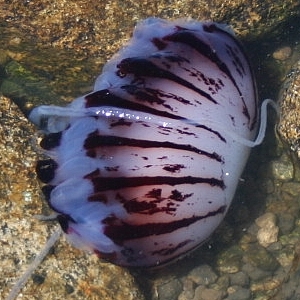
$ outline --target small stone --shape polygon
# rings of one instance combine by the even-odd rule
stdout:
[[[226,300],[248,300],[252,299],[251,293],[249,289],[243,288],[239,286],[233,286],[228,289],[228,294],[229,294]]]
[[[269,276],[270,276],[271,272],[262,270],[251,264],[249,263],[245,263],[247,264],[243,265],[242,270],[245,274],[247,274],[252,281],[257,281],[257,282],[262,280]]]
[[[285,267],[289,267],[293,264],[296,255],[294,250],[293,247],[286,247],[284,250],[279,253],[277,257],[277,261],[279,262],[281,266],[287,268]]]
[[[276,160],[274,161],[270,164],[271,166],[272,173],[276,180],[277,179],[283,181],[288,181],[293,179],[294,173],[294,168],[292,163],[284,154],[283,156],[280,160]]]
[[[246,286],[248,286],[249,282],[249,276],[243,272],[238,272],[234,274],[230,274],[230,279],[231,285]]]
[[[257,241],[256,235],[257,236],[258,229],[257,229],[255,234],[255,236],[253,232],[249,232],[249,230],[247,230],[247,231],[241,238],[240,243],[241,245],[244,244],[252,243]],[[253,229],[254,227],[255,226],[250,226],[249,228]],[[258,227],[254,224],[252,224],[256,226],[255,227]]]
[[[228,287],[230,283],[230,280],[229,275],[225,274],[221,276],[220,276],[214,285],[213,285],[215,289],[224,290],[226,290]]]
[[[262,228],[270,226],[274,226],[276,221],[276,216],[272,213],[268,212],[256,219],[255,222],[260,228]]]
[[[217,265],[220,272],[231,274],[240,271],[241,264],[243,252],[242,251],[238,246],[235,246],[231,247],[222,253],[221,254],[217,261]]]
[[[257,244],[249,244],[244,250],[245,252],[244,259],[249,262],[256,267],[265,271],[275,271],[279,265],[276,259],[263,247]]]
[[[224,296],[224,292],[217,290],[206,288],[203,286],[198,286],[195,292],[195,296],[193,300],[222,300]]]
[[[263,179],[259,184],[259,188],[260,186],[261,191],[267,194],[271,194],[273,193],[275,189],[274,187],[274,183],[270,178],[267,178]]]
[[[268,247],[268,251],[272,252],[272,253],[276,252],[276,253],[281,251],[283,247],[281,243],[278,241],[274,243],[273,243],[269,246]]]
[[[202,265],[198,267],[193,269],[188,275],[189,280],[190,279],[198,285],[208,285],[214,283],[217,279],[218,276],[216,275],[210,266],[206,265]]]
[[[287,193],[293,196],[296,196],[300,194],[300,186],[299,182],[284,182],[281,189],[282,191]]]
[[[16,46],[20,44],[22,40],[20,37],[14,37],[10,39],[9,44],[9,45],[14,46]]]
[[[193,281],[187,278],[185,278],[182,280],[183,286],[183,290],[180,295],[179,294],[178,300],[192,300],[194,297],[195,292],[195,288],[194,285],[195,285]]]
[[[182,286],[181,282],[177,279],[173,279],[169,281],[165,283],[164,283],[157,287],[158,300],[162,300],[177,299],[179,295],[182,290]]]
[[[280,236],[279,242],[280,240],[280,242],[283,246],[284,247],[288,245],[294,245],[298,243],[300,238],[300,232],[296,229],[298,229],[297,227],[292,233],[285,235]]]
[[[291,47],[287,46],[285,46],[280,48],[279,48],[273,52],[273,58],[275,58],[277,60],[283,61],[287,59],[291,56],[292,52],[292,51]]]
[[[290,233],[293,229],[295,225],[295,217],[289,213],[285,213],[283,212],[278,215],[278,220],[280,231],[282,234],[286,234]]]
[[[257,239],[260,245],[264,246],[262,247],[267,247],[271,244],[277,241],[279,229],[276,225],[276,216],[272,213],[265,213],[265,214],[256,219],[255,222],[260,228],[258,231],[257,235]]]
[[[269,279],[265,281],[257,283],[253,283],[250,288],[252,292],[263,291],[269,291],[274,289],[280,286],[283,283],[280,280],[276,279]]]

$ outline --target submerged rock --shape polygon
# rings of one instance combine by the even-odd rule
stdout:
[[[279,97],[280,113],[280,121],[278,125],[278,131],[282,138],[284,142],[288,144],[291,150],[295,152],[300,159],[300,59],[287,75],[284,83]]]

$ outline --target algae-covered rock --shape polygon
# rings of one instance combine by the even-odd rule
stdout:
[[[14,100],[14,101],[19,107],[26,116],[31,108],[40,104],[41,103],[49,104],[53,104],[57,103],[60,98],[59,96],[55,94],[47,83],[25,68],[19,63],[11,59],[4,67],[5,71],[5,76],[0,87],[2,94]]]

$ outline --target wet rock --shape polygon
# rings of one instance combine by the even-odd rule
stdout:
[[[277,288],[281,285],[281,281],[280,280],[272,279],[267,279],[267,280],[257,283],[253,283],[251,286],[251,291],[255,292],[260,291],[268,291],[273,290]]]
[[[238,273],[228,275],[230,276],[230,281],[231,285],[244,286],[248,286],[249,282],[249,276],[243,272],[236,272]]]
[[[10,60],[5,66],[5,77],[1,85],[1,92],[7,97],[13,99],[26,116],[34,104],[36,105],[39,102],[44,103],[48,103],[55,104],[60,97],[53,92],[46,82],[28,70],[22,65],[16,61]]]
[[[295,216],[289,213],[288,213],[283,212],[278,215],[278,225],[282,234],[286,234],[292,231],[294,227],[295,221]]]
[[[287,46],[283,46],[285,47],[282,47],[273,52],[273,59],[274,57],[277,61],[278,60],[282,61],[287,59],[291,56],[292,52],[292,51],[291,47]]]
[[[217,261],[217,266],[220,272],[225,273],[229,273],[229,274],[238,272],[240,270],[241,264],[241,260],[243,253],[241,249],[237,246],[233,246],[228,249],[222,253],[221,254]]]
[[[178,295],[178,300],[192,300],[194,298],[195,292],[195,283],[191,279],[185,278],[182,280],[183,286],[183,290],[179,296]]]
[[[284,141],[289,145],[290,149],[296,153],[299,159],[300,157],[300,102],[299,98],[300,88],[300,59],[287,75],[284,83],[282,87],[281,92],[279,97],[280,113],[281,118],[279,123],[278,128],[279,133]]]
[[[188,274],[188,278],[190,279],[198,285],[209,285],[215,282],[217,278],[217,276],[209,265],[202,265],[194,269]]]
[[[252,39],[263,33],[270,33],[271,29],[276,29],[278,35],[278,22],[297,14],[300,5],[297,0],[286,1],[284,6],[280,0],[262,3],[257,0],[252,1],[246,0],[242,1],[230,0],[224,5],[223,1],[219,0],[212,2],[198,1],[196,6],[193,1],[171,1],[154,0],[128,1],[124,2],[119,0],[90,2],[71,0],[66,2],[58,0],[44,1],[3,1],[0,10],[0,18],[14,27],[21,29],[23,33],[34,39],[37,45],[52,45],[58,48],[73,49],[86,55],[95,55],[102,56],[115,52],[116,48],[114,41],[128,38],[128,28],[132,27],[133,23],[148,16],[157,16],[165,18],[174,18],[190,16],[199,19],[209,19],[218,20],[224,23],[229,22],[239,29],[239,34],[248,34]]]
[[[297,196],[300,195],[300,183],[298,182],[284,182],[282,185],[282,191],[289,194],[293,196]],[[300,102],[300,97],[299,100]]]
[[[270,166],[271,170],[272,173],[275,179],[283,181],[288,181],[293,179],[294,175],[294,168],[293,164],[290,159],[287,155],[283,155],[277,160],[272,161]]]
[[[277,279],[278,279],[280,283],[278,288],[276,289],[276,293],[273,299],[275,300],[279,300],[286,299],[296,300],[300,299],[300,289],[299,282],[300,280],[299,265],[297,270],[294,269],[289,271],[286,270],[284,275],[282,276],[278,275]]]
[[[256,267],[261,269],[262,270],[267,271],[271,271],[269,272],[276,270],[278,266],[278,263],[271,253],[269,252],[263,247],[257,244],[248,244],[247,246],[243,248],[245,255],[244,254],[244,259]]]
[[[269,276],[270,276],[271,272],[260,269],[255,266],[254,266],[250,263],[245,263],[242,267],[242,271],[249,276],[250,280],[255,282],[260,281],[264,279]]]
[[[287,247],[286,247],[281,251],[279,253],[276,258],[277,258],[277,260],[280,264],[282,267],[287,268],[285,267],[290,267],[294,261],[296,254],[293,246],[289,246]]]
[[[228,290],[228,298],[227,296],[226,300],[248,300],[252,299],[252,297],[251,293],[249,289],[243,288],[239,286],[231,286]]]
[[[230,278],[228,274],[223,274],[225,275],[221,275],[218,279],[214,285],[211,285],[216,289],[226,291],[230,283]]]
[[[293,245],[297,243],[300,239],[300,236],[299,227],[296,227],[291,233],[284,235],[280,236],[279,240],[280,242],[284,247],[288,245]]]
[[[271,244],[277,241],[278,234],[279,230],[278,226],[276,226],[276,216],[272,213],[265,213],[265,214],[261,216],[255,220],[256,224],[260,227],[257,234],[257,239],[260,245],[264,246],[262,247],[267,247]]]
[[[174,278],[174,279],[171,280],[158,286],[157,289],[157,293],[158,297],[155,299],[160,300],[170,300],[177,299],[179,295],[182,290],[182,284],[179,280]]]
[[[209,288],[205,288],[204,286],[200,286],[196,288],[195,293],[193,300],[222,300],[224,296],[224,292],[217,290]]]

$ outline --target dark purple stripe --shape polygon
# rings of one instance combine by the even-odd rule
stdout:
[[[148,88],[141,88],[135,85],[126,85],[121,87],[124,90],[130,94],[136,97],[136,99],[142,101],[150,103],[151,105],[154,103],[161,105],[166,108],[172,110],[172,108],[168,103],[167,101],[160,98],[161,97],[163,97],[177,101],[180,103],[187,105],[193,105],[190,101],[179,96],[171,93],[166,93],[161,90],[159,90]],[[218,132],[204,125],[197,125],[193,124],[198,128],[201,128],[210,132],[214,134],[220,138],[223,142],[226,142],[225,138]],[[188,119],[182,118],[183,120],[187,120]],[[191,133],[189,134],[193,134],[195,133]]]
[[[217,210],[208,212],[206,215],[198,216],[195,215],[189,218],[186,218],[166,223],[149,223],[138,225],[132,225],[114,217],[108,218],[108,220],[103,220],[103,223],[106,225],[104,229],[104,234],[118,244],[123,244],[125,241],[135,239],[144,238],[149,236],[167,234],[175,231],[179,229],[187,227],[201,220],[211,217],[213,217],[219,214],[224,214],[226,209],[226,205],[220,206]]]
[[[173,190],[169,196],[164,197],[163,198],[161,194],[162,190],[154,188],[144,195],[145,196],[129,199],[124,197],[121,192],[116,194],[116,198],[115,199],[121,203],[128,214],[135,213],[149,215],[163,212],[169,214],[174,214],[178,208],[177,202],[182,202],[191,197],[194,193],[187,194],[183,194],[177,190]],[[101,192],[93,195],[94,196],[101,195]],[[102,202],[102,199],[99,200]]]
[[[227,53],[231,56],[233,57],[233,62],[236,67],[236,71],[240,74],[241,77],[245,77],[243,76],[247,74],[246,73],[243,65],[242,62],[235,51],[228,44],[227,47]]]
[[[128,74],[133,74],[137,77],[150,77],[167,79],[194,91],[215,104],[218,102],[209,95],[209,94],[198,88],[189,82],[174,74],[157,66],[149,60],[144,58],[125,58],[118,64],[119,72],[124,75]]]
[[[162,50],[166,48],[167,47],[167,43],[163,42],[161,39],[157,38],[153,38],[151,41],[157,48],[158,50]]]
[[[170,104],[169,105],[170,99],[178,102],[185,105],[195,105],[190,100],[186,99],[181,96],[179,96],[176,94],[168,92],[165,92],[159,89],[155,89],[144,87],[142,87],[132,84],[128,85],[125,85],[121,87],[124,90],[131,95],[133,95],[137,100],[150,103],[151,105],[156,104],[161,105],[166,108],[170,110],[174,110]],[[162,99],[162,97],[166,98],[167,99]]]
[[[89,108],[90,107],[96,107],[107,106],[111,107],[122,108],[134,111],[139,111],[157,116],[168,118],[175,120],[180,120],[189,124],[208,131],[214,134],[218,137],[223,141],[226,142],[223,136],[219,133],[206,126],[191,122],[191,121],[183,117],[149,107],[117,96],[107,89],[104,90],[100,90],[90,94],[85,97],[86,100],[85,107]],[[123,88],[126,90],[125,86]]]
[[[116,190],[126,188],[143,186],[154,185],[158,186],[161,185],[168,185],[172,186],[184,184],[208,184],[213,187],[217,187],[221,189],[225,189],[225,185],[223,180],[213,178],[191,177],[193,176],[177,177],[162,176],[148,177],[149,176],[140,177],[90,177],[89,174],[83,177],[89,179],[92,183],[94,187],[94,193],[110,190]]]
[[[134,198],[126,201],[124,201],[123,206],[127,213],[138,213],[150,215],[160,212],[166,211],[167,209],[172,210],[176,210],[175,208],[163,207],[159,207],[158,204],[162,200],[146,201],[138,201]]]
[[[181,248],[187,245],[189,243],[194,241],[190,239],[188,239],[186,240],[181,242],[176,245],[171,244],[168,248],[164,248],[157,250],[151,252],[152,255],[160,255],[167,256],[171,255],[177,251]]]
[[[104,147],[126,146],[144,148],[166,148],[193,152],[202,155],[219,162],[223,162],[222,158],[216,152],[210,153],[197,148],[191,145],[176,144],[171,142],[166,141],[162,142],[156,141],[146,140],[127,138],[115,136],[103,136],[99,134],[97,130],[89,135],[84,142],[84,147],[87,151],[95,148]]]
[[[244,49],[243,45],[239,42],[239,40],[233,38],[232,34],[229,32],[219,27],[214,24],[210,25],[212,26],[204,26],[204,30],[207,31],[216,31],[221,33],[225,35],[230,39],[234,39],[234,40],[239,50],[243,55],[248,64],[251,73],[251,77],[254,78],[254,74],[249,61],[248,57],[245,52]],[[255,114],[252,121],[252,124],[250,124],[250,130],[253,130],[255,127],[257,120],[258,111],[257,106],[257,98],[256,93],[255,96]],[[253,85],[252,88],[254,92],[255,93],[257,89],[255,80],[252,80]],[[212,29],[209,28],[211,27]]]
[[[97,91],[86,96],[85,99],[86,100],[85,107],[89,108],[90,107],[99,107],[104,106],[122,108],[134,111],[138,111],[163,117],[178,120],[188,120],[184,118],[164,111],[157,110],[148,106],[134,102],[128,100],[117,96],[107,89],[103,90]]]
[[[247,118],[250,122],[250,115],[244,99],[243,95],[238,86],[235,80],[226,64],[220,59],[216,53],[216,51],[207,44],[197,37],[191,32],[188,30],[183,29],[179,29],[178,31],[170,35],[164,37],[163,40],[165,40],[185,44],[194,49],[199,53],[204,56],[217,65],[218,68],[229,77],[233,84],[236,88],[240,96],[244,106],[243,113]],[[213,25],[211,26],[204,26],[204,30],[209,32],[213,32],[218,26]],[[231,35],[230,38],[232,40],[239,46]]]
[[[201,128],[210,132],[214,134],[220,138],[220,140],[221,140],[226,143],[226,139],[218,132],[204,125],[196,125],[197,128]]]

